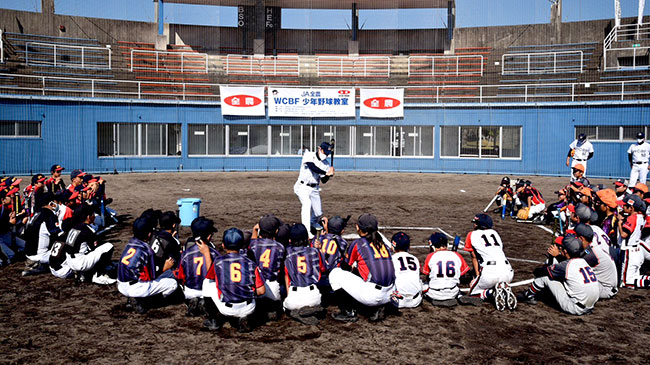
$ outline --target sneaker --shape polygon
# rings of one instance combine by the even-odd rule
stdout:
[[[526,303],[532,305],[533,305],[537,304],[537,300],[534,295],[533,295],[527,290],[523,292],[516,296],[516,300],[521,303]]]
[[[26,266],[24,271],[22,271],[22,276],[26,276],[35,275],[43,273],[44,273],[49,270],[48,269],[47,265],[41,264],[41,263],[37,261],[27,260]]]
[[[93,276],[91,281],[96,284],[103,285],[110,285],[114,284],[118,281],[115,279],[110,278],[108,275],[104,274],[101,275],[97,273],[96,272]]]
[[[134,302],[135,302],[134,306],[133,306],[136,313],[140,314],[144,314],[148,311],[148,307],[146,306],[145,299],[147,298],[134,298]]]
[[[495,287],[494,294],[494,298],[495,306],[498,311],[504,311],[506,307],[506,294],[503,285],[503,283],[498,283]]]
[[[237,329],[239,333],[246,333],[251,332],[252,329],[251,328],[248,322],[248,317],[242,317],[238,319],[238,324]]]
[[[508,284],[504,283],[504,290],[506,298],[506,305],[507,309],[512,310],[516,309],[517,303],[517,299],[513,292],[511,288]]]
[[[214,318],[209,318],[204,320],[203,324],[205,328],[211,331],[218,331],[223,326]]]
[[[332,318],[335,320],[343,322],[355,322],[358,320],[358,316],[354,310],[342,310],[338,313],[334,314],[332,314]]]
[[[368,319],[372,322],[375,322],[383,320],[385,317],[385,307],[383,306],[379,306],[381,307],[376,308],[376,310],[372,313]]]

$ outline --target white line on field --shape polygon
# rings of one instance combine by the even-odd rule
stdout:
[[[548,232],[549,233],[554,234],[554,232],[550,229],[546,227],[541,225],[538,225],[536,226]]]
[[[440,229],[437,227],[425,227],[405,226],[380,226],[379,229],[392,230],[435,230]]]

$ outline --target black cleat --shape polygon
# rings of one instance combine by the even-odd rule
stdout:
[[[342,310],[338,313],[334,314],[332,314],[332,318],[335,320],[343,322],[355,322],[358,320],[358,316],[354,310]]]

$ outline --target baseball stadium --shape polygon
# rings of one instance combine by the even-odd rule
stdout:
[[[650,197],[648,190],[650,114],[650,9],[643,0],[397,0],[0,0],[0,347],[3,363],[293,363],[423,363],[437,360],[443,363],[648,363],[650,325],[642,318],[650,284]]]

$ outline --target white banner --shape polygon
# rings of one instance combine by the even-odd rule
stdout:
[[[355,88],[334,88],[328,89],[306,88],[280,88],[268,87],[268,109],[269,117],[355,117]]]
[[[264,87],[236,87],[220,86],[221,107],[222,115],[258,116],[265,116],[264,99]]]
[[[399,118],[404,117],[404,89],[360,89],[360,117],[385,118]]]

